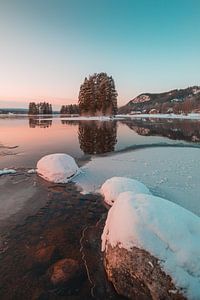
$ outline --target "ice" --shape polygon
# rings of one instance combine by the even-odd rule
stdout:
[[[196,148],[174,147],[156,147],[154,148],[149,148],[112,155],[105,157],[97,157],[88,162],[82,169],[82,174],[73,179],[82,189],[84,193],[98,192],[102,184],[108,179],[115,176],[124,177],[129,177],[137,180],[145,184],[150,190],[154,194],[165,198],[182,206],[200,216],[200,186],[199,181],[200,159],[200,149]]]
[[[5,168],[1,170],[0,171],[0,177],[2,175],[11,174],[15,174],[16,172],[17,171],[13,169],[9,169]]]

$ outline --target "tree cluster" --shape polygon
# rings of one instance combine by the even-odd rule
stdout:
[[[115,115],[117,112],[117,93],[115,88],[115,84],[113,78],[105,73],[94,74],[88,78],[85,78],[84,83],[81,85],[79,95],[79,107],[81,115]]]
[[[160,107],[159,111],[162,113],[165,113],[172,112],[176,114],[178,114],[182,113],[186,114],[190,113],[196,109],[199,109],[199,104],[198,102],[193,100],[189,98],[186,98],[185,101],[174,103],[163,103]]]
[[[52,114],[52,105],[47,102],[39,102],[41,103],[30,102],[29,105],[29,109],[28,114],[32,115],[47,114]]]
[[[72,104],[68,105],[62,105],[61,109],[60,110],[60,114],[79,114],[79,106],[75,104],[72,105]]]

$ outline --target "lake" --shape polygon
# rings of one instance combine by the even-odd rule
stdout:
[[[72,155],[85,172],[77,179],[87,186],[89,180],[91,180],[89,188],[93,188],[94,182],[98,186],[105,177],[130,175],[146,184],[154,194],[165,197],[195,212],[200,213],[199,196],[199,171],[200,121],[194,120],[148,119],[124,119],[108,121],[82,120],[74,120],[55,117],[51,118],[6,117],[0,119],[0,168],[16,168],[17,174],[0,177],[0,299],[81,299],[125,299],[116,293],[112,286],[108,281],[103,268],[101,248],[101,236],[107,214],[107,209],[100,194],[81,194],[74,183],[62,184],[56,184],[45,181],[35,174],[28,174],[27,169],[35,168],[38,160],[43,156],[47,154],[60,152]],[[79,264],[80,275],[76,280],[76,285],[63,285],[53,286],[50,282],[49,274],[54,263],[65,258],[74,259]]]
[[[19,168],[34,168],[37,162],[42,156],[52,153],[66,153],[81,161],[87,160],[89,155],[100,155],[105,154],[138,148],[163,145],[167,144],[174,145],[180,144],[185,145],[190,145],[193,147],[199,147],[200,137],[200,121],[195,120],[151,119],[122,120],[106,121],[77,121],[61,119],[56,117],[51,119],[21,117],[15,118],[0,118],[0,168],[10,167]]]

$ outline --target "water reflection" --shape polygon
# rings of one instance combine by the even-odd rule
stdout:
[[[68,125],[75,126],[79,125],[79,122],[81,121],[71,120],[61,120],[62,125]]]
[[[40,127],[41,128],[48,128],[52,126],[52,120],[48,119],[31,118],[29,118],[29,119],[29,127],[32,128]]]
[[[175,120],[167,119],[169,120],[157,119],[135,119],[137,120],[133,120],[122,122],[124,123],[131,129],[138,133],[139,135],[148,136],[157,136],[155,135],[167,137],[174,140],[181,140],[193,142],[200,142],[200,121],[192,120]]]
[[[81,150],[86,154],[101,154],[113,151],[115,150],[115,145],[117,141],[117,126],[116,122],[112,122],[108,121],[104,122],[98,121],[89,121],[91,122],[80,121],[79,124],[78,136]]]

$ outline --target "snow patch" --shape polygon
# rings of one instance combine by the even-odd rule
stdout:
[[[0,177],[2,175],[11,174],[15,174],[16,172],[17,171],[13,169],[9,169],[5,168],[1,170],[0,171]]]
[[[131,191],[135,193],[136,194],[140,193],[147,194],[151,194],[151,193],[147,187],[142,183],[136,180],[130,178],[122,177],[113,177],[107,180],[106,180],[102,186],[100,191],[101,193],[104,197],[104,201],[111,206],[112,206],[115,201],[119,195],[121,193],[127,191]]]
[[[37,173],[46,180],[51,182],[58,183],[66,183],[68,182],[75,176],[79,173],[79,169],[73,157],[63,153],[55,153],[57,154],[52,154],[45,156],[38,161],[37,166]]]
[[[136,194],[132,192],[121,193],[109,211],[102,237],[102,251],[106,250],[106,246],[108,243],[113,247],[117,245],[131,251],[132,246],[146,250],[160,261],[160,264],[164,271],[171,276],[175,285],[182,290],[185,295],[190,299],[195,300],[200,299],[200,218],[187,210],[169,201],[152,195],[142,194]]]
[[[35,174],[37,171],[37,169],[31,169],[26,172],[29,174]]]

